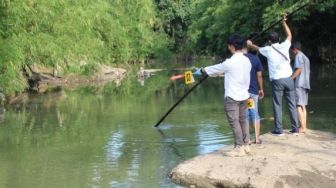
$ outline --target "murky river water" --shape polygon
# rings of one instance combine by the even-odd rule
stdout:
[[[47,94],[29,96],[27,101],[13,105],[7,106],[5,112],[1,111],[0,122],[0,187],[19,188],[52,188],[67,187],[71,188],[98,187],[180,187],[170,181],[168,177],[169,171],[179,163],[198,155],[210,152],[232,143],[232,136],[223,109],[223,83],[222,78],[209,78],[172,112],[158,128],[152,128],[170,106],[174,104],[187,88],[182,84],[177,84],[175,88],[163,93],[158,93],[144,97],[126,97],[104,94],[87,89],[81,89],[74,91],[61,90]],[[310,96],[310,104],[308,108],[308,126],[313,129],[318,129],[332,132],[336,132],[336,93],[335,75],[325,74],[326,70],[317,69],[313,75],[312,92]],[[260,102],[260,108],[262,119],[262,133],[269,132],[273,126],[269,84],[265,82],[266,98]],[[289,128],[288,112],[284,112],[284,128]]]

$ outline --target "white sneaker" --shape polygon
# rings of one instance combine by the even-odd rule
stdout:
[[[243,146],[235,146],[232,150],[225,153],[223,153],[227,156],[234,157],[239,157],[246,156],[246,153]]]

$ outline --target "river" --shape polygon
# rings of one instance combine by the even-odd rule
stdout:
[[[6,106],[0,113],[0,187],[31,188],[51,188],[68,187],[74,188],[97,187],[137,187],[141,188],[160,187],[181,187],[171,182],[168,176],[170,170],[178,164],[197,155],[211,152],[225,146],[232,144],[232,136],[223,109],[223,78],[209,78],[193,92],[166,118],[158,128],[153,127],[162,116],[183,94],[189,88],[179,80],[167,91],[157,92],[144,96],[139,95],[131,97],[107,93],[90,88],[83,88],[73,91],[62,89],[49,93],[37,95],[31,94],[22,102]],[[336,132],[336,97],[335,70],[322,66],[314,69],[312,75],[312,91],[310,95],[308,110],[308,128]],[[260,111],[262,118],[262,134],[271,131],[273,126],[269,84],[265,78],[265,88],[266,96],[260,103]],[[289,130],[289,121],[288,114],[284,106],[284,126]],[[148,79],[155,79],[154,76]]]

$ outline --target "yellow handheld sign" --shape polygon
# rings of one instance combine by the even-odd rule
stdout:
[[[247,108],[249,109],[253,109],[254,107],[254,100],[251,98],[250,97],[247,101]]]
[[[195,82],[194,77],[193,79],[192,71],[186,71],[184,76],[185,78],[185,84],[193,84],[191,83]]]

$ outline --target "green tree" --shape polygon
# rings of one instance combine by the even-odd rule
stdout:
[[[18,91],[22,91],[28,86],[21,72],[24,66],[32,64],[39,64],[51,67],[60,67],[67,72],[81,72],[88,70],[84,67],[93,67],[98,63],[113,64],[131,62],[141,62],[150,57],[155,57],[157,52],[167,49],[169,40],[163,32],[153,30],[158,21],[155,3],[151,0],[117,0],[113,1],[105,0],[90,1],[86,0],[63,0],[59,1],[39,0],[4,0],[0,2],[0,56],[0,87],[4,88],[6,93],[13,93]],[[85,62],[81,64],[78,62]]]
[[[189,29],[188,36],[189,48],[192,53],[214,54],[221,55],[226,51],[226,39],[230,33],[240,33],[246,37],[253,32],[259,32],[269,26],[273,23],[281,19],[285,12],[291,12],[301,6],[309,2],[310,5],[295,13],[290,19],[291,28],[292,28],[294,32],[307,36],[306,30],[302,24],[304,21],[311,20],[308,27],[320,28],[318,18],[324,15],[334,15],[335,9],[335,0],[328,0],[314,1],[304,0],[300,1],[290,0],[281,1],[265,0],[196,0],[192,2],[191,7],[192,22]],[[333,33],[330,24],[325,26],[330,33]],[[280,25],[279,25],[272,29],[281,32]]]
[[[158,15],[161,20],[163,30],[172,39],[174,43],[172,47],[172,51],[179,52],[184,49],[183,48],[185,44],[187,35],[188,26],[190,25],[191,20],[190,13],[191,15],[190,8],[191,0],[155,0],[156,5],[158,10]]]

